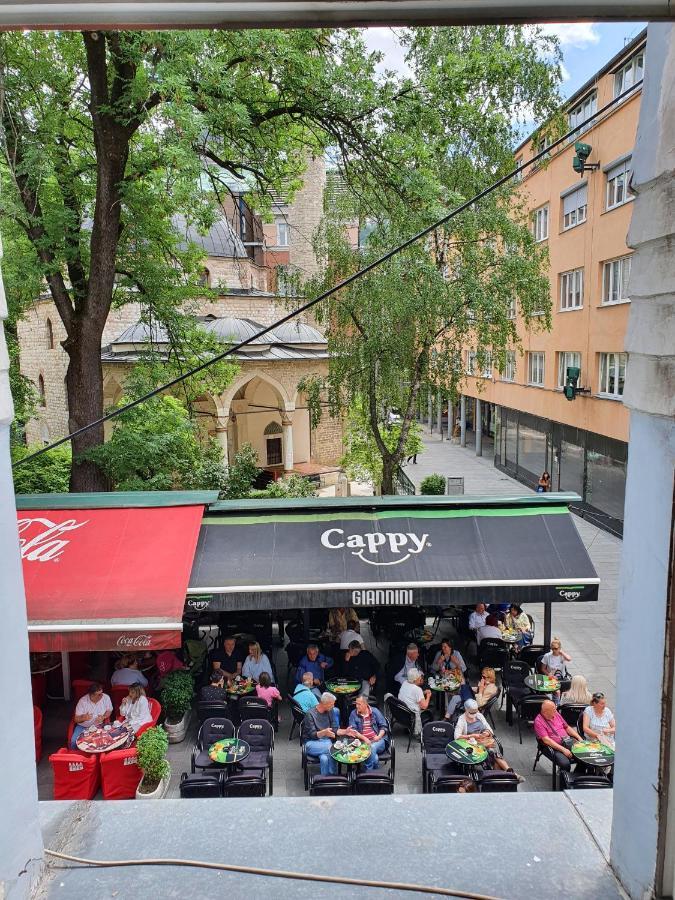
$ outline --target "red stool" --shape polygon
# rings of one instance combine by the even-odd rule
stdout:
[[[53,800],[71,799],[88,800],[93,799],[97,793],[100,785],[100,768],[98,756],[84,754],[64,748],[49,756],[53,772]]]
[[[101,755],[100,765],[103,799],[113,800],[134,799],[136,794],[136,790],[143,774],[138,765],[136,747],[112,751]]]
[[[46,676],[43,674],[36,674],[31,675],[32,695],[34,705],[41,708],[44,706],[46,699]]]
[[[36,763],[38,763],[42,756],[42,730],[43,718],[41,710],[37,706],[33,706],[34,722],[35,751],[36,757]]]

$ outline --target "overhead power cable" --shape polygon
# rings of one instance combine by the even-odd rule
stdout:
[[[500,178],[471,198],[463,202],[444,216],[335,285],[273,323],[263,328],[255,334],[158,387],[74,431],[54,442],[15,462],[12,468],[17,468],[95,427],[109,421],[175,386],[237,352],[277,328],[312,308],[371,272],[485,198],[543,158],[549,156],[551,151],[581,132],[584,128],[635,91],[642,83],[642,79],[605,105],[587,119],[513,170]]]

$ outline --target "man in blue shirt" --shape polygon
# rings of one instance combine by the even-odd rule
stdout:
[[[386,719],[377,708],[370,706],[366,697],[362,695],[355,700],[355,707],[349,718],[349,727],[354,735],[371,745],[371,755],[364,764],[365,770],[371,770],[379,768],[379,762],[378,753],[382,753],[387,747],[389,736],[389,731]]]
[[[298,703],[304,713],[313,708],[318,704],[320,696],[319,690],[313,687],[313,677],[311,672],[306,672],[303,676],[302,683],[297,685],[293,694],[294,701]]]
[[[303,680],[303,675],[308,672],[312,674],[313,678],[313,684],[318,687],[325,681],[325,670],[333,667],[333,659],[320,653],[317,645],[312,643],[308,645],[305,656],[300,659],[296,671],[296,681],[300,684]]]

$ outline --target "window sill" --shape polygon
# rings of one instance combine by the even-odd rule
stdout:
[[[625,201],[607,208],[607,205],[600,215],[604,215],[613,211],[620,209],[633,202],[634,202],[635,197],[628,197]]]
[[[548,236],[547,237],[539,239],[536,239],[535,237],[535,243],[537,243],[537,244],[546,242],[549,239]]]
[[[630,304],[631,300],[629,299],[621,299],[623,300],[611,301],[602,301],[598,306],[598,308],[603,308],[619,306],[623,305]]]
[[[541,389],[546,389],[546,386],[543,384],[539,384],[529,383],[529,382],[524,386],[531,387]]]
[[[566,313],[575,312],[583,310],[583,305],[580,306],[572,307],[566,309],[560,308],[558,310],[559,313]]]
[[[584,219],[584,220],[573,225],[566,227],[568,228],[563,227],[559,232],[559,234],[563,234],[573,230],[587,223],[588,219]]]
[[[617,402],[623,402],[623,395],[614,395],[603,393],[598,393],[591,396],[600,399],[609,400]]]

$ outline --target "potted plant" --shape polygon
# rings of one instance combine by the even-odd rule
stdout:
[[[171,772],[169,763],[166,757],[169,741],[166,733],[160,725],[147,729],[137,740],[137,754],[138,764],[143,774],[136,791],[136,799],[162,799],[166,793],[169,785]]]
[[[445,495],[445,476],[435,473],[425,477],[421,482],[420,487],[421,494],[426,495]]]
[[[165,717],[164,723],[168,737],[169,743],[178,743],[184,739],[191,715],[191,708],[194,691],[194,685],[192,677],[186,670],[177,670],[168,674],[163,683],[160,698]]]

